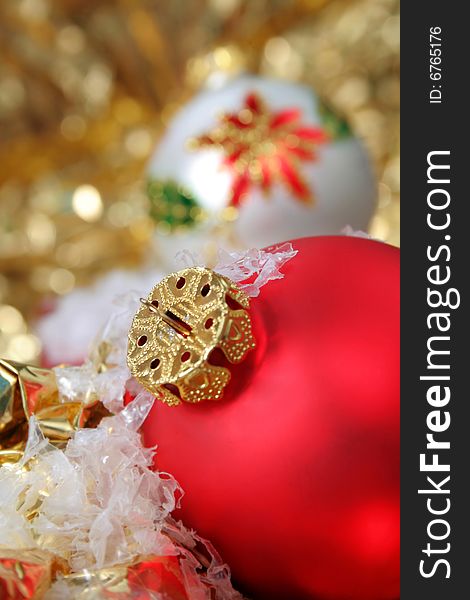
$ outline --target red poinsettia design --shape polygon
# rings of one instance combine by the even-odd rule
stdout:
[[[320,127],[303,125],[300,121],[302,114],[298,108],[290,108],[277,112],[271,112],[266,104],[258,94],[252,92],[246,96],[243,108],[237,113],[223,115],[217,127],[207,134],[201,136],[194,140],[192,146],[197,148],[215,146],[223,149],[226,155],[223,164],[233,172],[231,204],[237,206],[253,186],[260,186],[265,192],[269,191],[274,183],[281,182],[288,186],[296,199],[305,202],[312,201],[312,192],[306,184],[301,175],[301,162],[316,160],[316,147],[329,139],[327,133]]]

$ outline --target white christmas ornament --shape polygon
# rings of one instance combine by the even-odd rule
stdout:
[[[180,247],[203,250],[208,238],[237,247],[261,247],[285,240],[318,234],[337,234],[348,224],[354,229],[366,230],[373,211],[375,198],[375,182],[370,163],[361,142],[353,135],[346,124],[326,107],[310,87],[244,74],[218,89],[202,91],[176,115],[157,147],[148,168],[148,191],[154,218],[173,233],[163,240],[163,252],[171,258]]]

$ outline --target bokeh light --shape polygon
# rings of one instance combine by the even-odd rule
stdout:
[[[182,11],[178,3],[149,0],[136,2],[24,0],[4,0],[0,5],[0,32],[2,39],[0,70],[0,354],[6,357],[37,361],[41,350],[39,342],[31,333],[31,323],[44,311],[53,307],[54,298],[92,281],[108,269],[139,266],[149,254],[150,241],[155,233],[145,193],[145,165],[156,141],[177,111],[201,85],[218,86],[229,76],[247,70],[311,85],[338,111],[344,115],[365,144],[374,163],[378,184],[378,205],[369,230],[374,237],[399,245],[399,130],[399,1],[391,0],[187,0]],[[223,215],[230,222],[237,214],[229,209]]]

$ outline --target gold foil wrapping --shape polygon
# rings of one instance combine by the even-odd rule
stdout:
[[[60,446],[65,444],[75,430],[81,427],[94,426],[108,413],[96,397],[90,397],[84,402],[63,400],[59,394],[55,373],[51,370],[0,359],[0,464],[15,462],[21,458],[28,436],[28,419],[34,414],[43,433],[53,445]]]
[[[59,572],[65,574],[69,571],[66,562],[54,555],[43,550],[34,549],[18,550],[0,549],[0,599],[5,600],[24,600],[28,599],[41,600]]]
[[[141,600],[151,600],[162,597],[172,600],[190,600],[184,575],[179,558],[175,556],[151,556],[139,557],[131,562],[94,570],[90,569],[70,573],[66,561],[44,550],[33,549],[19,550],[0,549],[0,599],[5,600],[41,600],[54,582],[59,579],[53,598],[59,598],[62,593],[75,600],[123,600],[133,598]]]
[[[169,600],[191,600],[186,591],[185,580],[178,557],[174,556],[150,556],[138,558],[130,564],[118,565],[97,570],[85,570],[65,576],[63,581],[75,600],[122,600],[126,598],[139,598],[139,600],[152,600],[156,597],[163,597]]]

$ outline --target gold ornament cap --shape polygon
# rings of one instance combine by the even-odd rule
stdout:
[[[220,400],[231,375],[228,367],[211,364],[211,354],[216,348],[221,350],[228,362],[233,364],[241,362],[255,345],[249,313],[249,297],[231,280],[207,268],[191,267],[167,276],[153,288],[147,299],[141,299],[142,306],[135,315],[129,334],[128,353],[128,365],[133,376],[149,391],[169,405],[177,405],[182,401],[197,403],[203,400]]]

